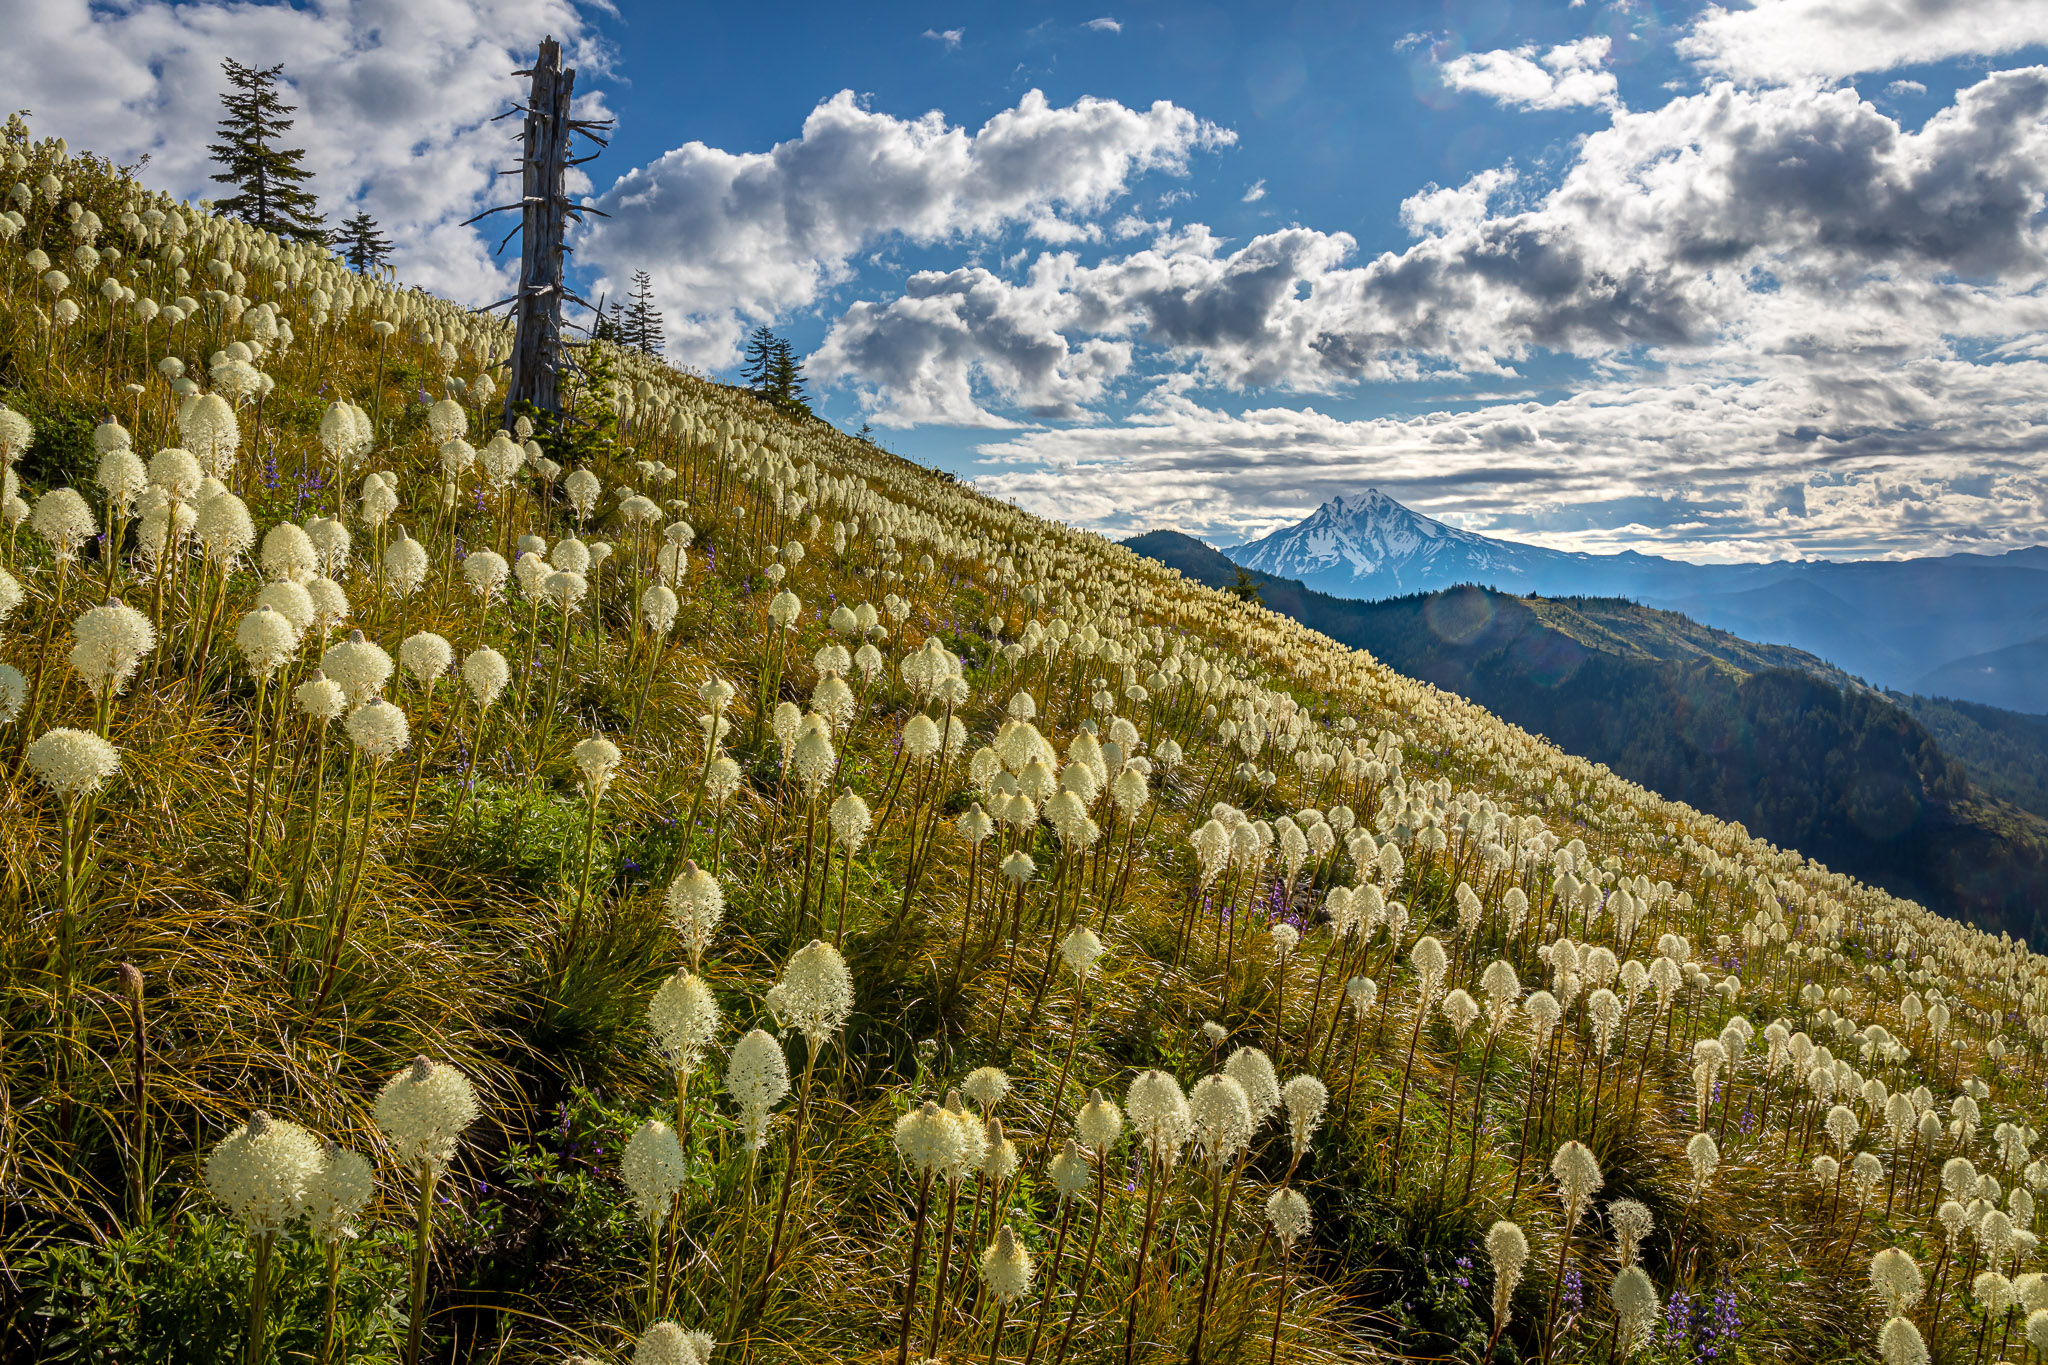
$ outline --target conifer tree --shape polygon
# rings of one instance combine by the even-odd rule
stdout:
[[[749,388],[762,398],[769,398],[777,337],[766,325],[756,328],[748,340],[743,362],[742,375]]]
[[[298,240],[326,242],[328,234],[314,194],[303,186],[312,174],[301,165],[304,149],[280,147],[279,140],[294,125],[290,116],[297,107],[284,103],[276,90],[283,67],[253,68],[229,59],[222,64],[231,88],[221,96],[225,116],[219,123],[220,141],[208,147],[211,157],[224,168],[211,179],[236,187],[236,193],[215,203],[216,211],[235,216],[261,229]]]
[[[334,243],[335,248],[349,267],[361,275],[387,264],[392,243],[380,233],[376,221],[365,211],[360,211],[343,222]]]
[[[776,338],[774,342],[767,386],[770,401],[790,415],[810,415],[810,409],[804,392],[806,383],[802,369],[802,362],[786,339]]]
[[[635,270],[632,279],[632,291],[624,315],[625,335],[622,342],[650,356],[658,356],[662,351],[665,339],[662,314],[653,304],[650,277],[645,270]]]

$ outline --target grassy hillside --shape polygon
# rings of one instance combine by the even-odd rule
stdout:
[[[510,340],[494,321],[154,197],[106,165],[36,142],[8,128],[0,280],[0,754],[9,766],[0,836],[0,1352],[7,1360],[816,1362],[955,1361],[1852,1360],[1913,1335],[1949,1362],[2019,1333],[2040,1292],[2032,1204],[2048,962],[1680,805],[1283,617],[641,358],[585,350],[564,418],[499,433],[489,378]],[[1869,1258],[1894,1247],[1923,1289],[1873,1296]]]
[[[1901,705],[1795,648],[1756,644],[1673,613],[1609,598],[1523,598],[1472,587],[1372,603],[1330,598],[1289,582],[1256,576],[1266,604],[1375,655],[1398,670],[1456,693],[1636,781],[1742,824],[1760,836],[1992,929],[2048,943],[2048,820],[2003,796],[2017,759],[1989,768],[1982,785]],[[1236,569],[1206,547],[1170,533],[1154,533],[1127,543],[1214,584],[1232,582]],[[1991,753],[1988,737],[1966,747],[1970,753]]]

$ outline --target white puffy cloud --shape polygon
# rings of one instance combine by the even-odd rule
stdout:
[[[1752,351],[1889,355],[1941,345],[1940,337],[2005,337],[2040,326],[2048,303],[2036,286],[2048,275],[2048,230],[2039,215],[2048,185],[2048,67],[1987,76],[1917,131],[1909,131],[1848,90],[1744,90],[1725,84],[1651,112],[1618,114],[1612,126],[1588,137],[1557,187],[1525,209],[1488,216],[1482,207],[1508,182],[1506,170],[1408,201],[1409,226],[1432,234],[1406,250],[1358,263],[1350,236],[1291,226],[1229,249],[1199,224],[1125,257],[1081,267],[1063,258],[1022,287],[987,279],[981,290],[1024,289],[1064,332],[1135,339],[1214,384],[1334,393],[1363,380],[1405,379],[1447,368],[1497,374],[1542,351],[1597,358],[1647,354],[1666,359],[1724,353],[1733,364]],[[972,366],[973,347],[961,345],[951,363]]]
[[[148,182],[187,199],[222,195],[206,150],[218,121],[223,59],[285,67],[287,101],[299,106],[289,141],[302,147],[329,223],[366,207],[395,243],[394,262],[407,280],[460,299],[483,303],[505,294],[504,275],[476,231],[458,225],[499,190],[494,174],[512,161],[503,126],[486,122],[524,94],[513,70],[529,65],[540,38],[553,33],[587,66],[603,57],[583,44],[587,31],[574,4],[564,0],[337,0],[315,6],[255,5],[218,0],[130,0],[116,6],[76,0],[7,4],[7,42],[0,45],[0,82],[10,103],[34,110],[36,130],[125,162],[149,154]],[[578,88],[592,85],[586,69]]]
[[[1518,181],[1520,174],[1511,166],[1482,170],[1457,187],[1440,187],[1433,182],[1402,202],[1399,214],[1404,227],[1415,236],[1439,235],[1456,230],[1475,228],[1489,218],[1491,201]]]
[[[1463,54],[1441,63],[1440,77],[1449,88],[1486,95],[1505,107],[1548,110],[1585,106],[1620,107],[1615,73],[1603,68],[1611,48],[1611,39],[1601,34],[1554,47],[1540,54],[1534,46]]]
[[[635,268],[650,272],[657,302],[669,316],[670,354],[705,366],[728,363],[746,326],[810,305],[828,288],[851,277],[855,255],[893,240],[925,245],[985,238],[1020,226],[1054,243],[1096,238],[1101,229],[1085,220],[1123,196],[1133,178],[1148,172],[1184,173],[1191,152],[1229,144],[1234,135],[1164,100],[1142,110],[1094,97],[1056,108],[1035,90],[973,132],[950,124],[936,111],[908,120],[868,109],[848,90],[820,103],[806,119],[800,136],[761,153],[733,153],[691,142],[624,176],[594,202],[612,216],[595,224],[579,241],[582,264],[619,279]]]
[[[2004,549],[2034,543],[2048,500],[2048,358],[1976,364],[1951,356],[1880,365],[1789,360],[1732,376],[1713,366],[1597,385],[1553,403],[1500,401],[1408,419],[1345,420],[1310,408],[1254,407],[1233,414],[1164,387],[1127,421],[1028,431],[979,447],[981,458],[1002,468],[976,480],[981,491],[1115,535],[1166,525],[1230,544],[1295,522],[1326,499],[1370,486],[1473,530],[1599,553],[1631,549],[1705,560]]]
[[[1742,10],[1710,5],[1677,44],[1677,52],[1711,72],[1746,81],[1789,83],[1815,78],[1827,80],[1970,55],[1998,55],[2048,43],[2048,6],[2037,0],[1758,0]]]

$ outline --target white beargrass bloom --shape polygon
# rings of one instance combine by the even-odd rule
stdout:
[[[1870,1288],[1888,1316],[1902,1316],[1916,1305],[1924,1289],[1923,1277],[1914,1259],[1902,1249],[1892,1247],[1880,1251],[1873,1256],[1869,1268]]]
[[[319,558],[310,539],[302,528],[290,522],[280,522],[264,535],[259,558],[264,577],[273,580],[299,580],[312,577],[319,569]]]
[[[419,632],[409,637],[400,644],[399,663],[416,684],[430,693],[435,685],[449,670],[453,657],[452,647],[444,637],[431,632]]]
[[[1703,1189],[1718,1168],[1720,1157],[1717,1144],[1709,1133],[1697,1132],[1689,1141],[1686,1148],[1687,1159],[1692,1169],[1695,1189]]]
[[[259,607],[268,607],[283,616],[298,634],[303,635],[314,623],[314,609],[312,599],[306,587],[296,581],[281,579],[266,584],[259,592],[256,600]]]
[[[864,843],[872,825],[872,815],[866,802],[855,793],[848,790],[835,799],[828,813],[828,823],[834,840],[850,854],[858,852]]]
[[[572,761],[582,778],[591,800],[595,801],[603,795],[615,775],[621,759],[621,753],[615,744],[599,736],[592,736],[578,743],[572,751]]]
[[[1107,1154],[1120,1139],[1124,1117],[1115,1102],[1104,1097],[1099,1089],[1093,1089],[1077,1118],[1077,1131],[1083,1145],[1098,1156]]]
[[[359,630],[328,648],[320,659],[319,670],[342,688],[350,706],[359,706],[378,696],[392,674],[393,662],[386,651],[364,637]]]
[[[659,1321],[647,1328],[636,1341],[632,1360],[634,1365],[710,1365],[710,1356],[716,1341],[706,1332],[687,1332],[671,1321]]]
[[[465,658],[461,667],[462,680],[476,706],[482,711],[494,704],[509,682],[509,666],[503,655],[488,646],[484,646],[470,652]]]
[[[1346,998],[1354,1013],[1354,1018],[1361,1019],[1374,1008],[1377,1001],[1377,984],[1371,977],[1353,976],[1346,983]]]
[[[1048,1173],[1061,1199],[1073,1198],[1085,1191],[1092,1177],[1090,1164],[1073,1137],[1064,1141],[1062,1150],[1050,1163]]]
[[[95,793],[120,769],[120,752],[105,739],[89,731],[60,727],[48,731],[29,744],[25,753],[26,764],[42,782],[66,802]]]
[[[595,508],[602,490],[600,480],[587,469],[578,467],[564,482],[564,491],[579,520],[587,519]]]
[[[922,1176],[939,1176],[958,1163],[960,1156],[959,1129],[951,1116],[934,1102],[928,1100],[896,1120],[892,1136],[893,1145],[908,1167]]]
[[[358,750],[373,761],[383,762],[406,748],[409,742],[409,725],[405,714],[400,708],[381,698],[374,698],[352,712],[345,723],[346,732]]]
[[[0,724],[12,723],[19,716],[25,703],[28,689],[27,678],[11,665],[0,664]]]
[[[804,1034],[813,1055],[845,1026],[853,1008],[853,987],[847,965],[837,949],[816,939],[793,954],[786,964],[780,984],[784,990],[782,1015]]]
[[[1908,1319],[1902,1316],[1893,1316],[1882,1325],[1878,1339],[1878,1353],[1883,1365],[1928,1365],[1929,1353],[1917,1327]]]
[[[97,532],[94,517],[84,498],[73,489],[66,487],[48,490],[36,500],[29,519],[30,529],[48,542],[58,560],[67,562],[76,558],[79,548]]]
[[[1647,1273],[1638,1264],[1621,1269],[1610,1286],[1610,1296],[1616,1315],[1617,1346],[1622,1357],[1630,1356],[1650,1343],[1661,1308],[1659,1296]]]
[[[332,1244],[358,1236],[357,1218],[375,1193],[375,1176],[369,1161],[360,1153],[330,1141],[325,1144],[319,1166],[308,1180],[302,1202],[310,1233],[322,1244]]]
[[[740,1111],[745,1134],[745,1147],[750,1152],[758,1152],[763,1145],[773,1109],[789,1092],[790,1082],[787,1061],[781,1046],[773,1036],[758,1028],[745,1034],[732,1049],[724,1080],[725,1088]]]
[[[25,595],[18,581],[3,568],[0,568],[0,623],[4,623],[20,605]]]
[[[1265,1122],[1280,1106],[1282,1097],[1280,1084],[1270,1058],[1261,1049],[1254,1047],[1241,1047],[1234,1052],[1223,1067],[1223,1074],[1237,1081],[1245,1093],[1252,1123],[1256,1126]]]
[[[1654,1220],[1650,1208],[1634,1199],[1619,1199],[1607,1205],[1608,1220],[1614,1231],[1620,1264],[1624,1268],[1636,1262],[1641,1244],[1653,1227]]]
[[[993,1297],[1005,1306],[1013,1304],[1029,1290],[1034,1273],[1032,1260],[1023,1243],[1007,1224],[999,1229],[992,1245],[985,1250],[980,1260],[980,1273],[983,1282]]]
[[[351,611],[348,599],[338,584],[328,577],[316,576],[306,582],[305,587],[313,612],[313,626],[324,632],[332,629],[346,619]]]
[[[156,647],[157,635],[148,617],[115,599],[86,611],[73,624],[74,643],[68,661],[95,698],[123,694],[141,660]]]
[[[720,1011],[712,992],[701,979],[687,971],[679,971],[662,983],[648,1004],[648,1021],[656,1046],[674,1071],[692,1072],[703,1060],[721,1025]]]
[[[1070,932],[1060,940],[1059,948],[1063,961],[1080,980],[1085,981],[1105,950],[1100,938],[1083,924]]]
[[[1289,1186],[1274,1191],[1266,1201],[1267,1218],[1276,1238],[1288,1253],[1310,1233],[1313,1219],[1306,1198],[1299,1190]]]
[[[289,619],[266,603],[260,603],[242,618],[235,635],[235,646],[253,672],[266,679],[291,658],[299,645],[299,631]]]
[[[591,547],[577,537],[565,537],[556,544],[548,557],[553,569],[584,575],[588,573],[592,560]]]
[[[1125,1112],[1151,1157],[1169,1168],[1177,1161],[1182,1145],[1188,1140],[1190,1118],[1187,1100],[1173,1076],[1157,1070],[1148,1070],[1135,1077],[1127,1091]]]
[[[692,860],[686,860],[683,868],[672,881],[665,894],[664,905],[668,917],[694,962],[700,958],[722,918],[724,905],[722,888],[714,876],[701,868]]]
[[[1249,1144],[1255,1120],[1244,1087],[1230,1075],[1208,1075],[1198,1080],[1187,1100],[1188,1123],[1192,1142],[1197,1151],[1215,1166],[1225,1165]]]
[[[1583,1214],[1592,1196],[1602,1187],[1604,1180],[1596,1157],[1589,1147],[1576,1140],[1569,1140],[1558,1148],[1551,1164],[1551,1172],[1558,1184],[1559,1196],[1564,1206],[1567,1234]]]
[[[673,1196],[682,1189],[686,1178],[686,1162],[676,1132],[663,1122],[651,1119],[642,1123],[628,1140],[620,1162],[621,1176],[643,1221],[652,1227],[668,1214]]]
[[[210,1192],[255,1237],[279,1233],[303,1213],[308,1186],[323,1163],[323,1151],[317,1140],[303,1126],[275,1119],[260,1110],[216,1145],[205,1163],[205,1178]]]
[[[96,470],[95,481],[106,495],[109,507],[116,516],[124,517],[130,514],[135,502],[149,482],[147,468],[129,446],[121,445],[102,454]]]
[[[989,1114],[1009,1092],[1012,1084],[1006,1072],[994,1066],[982,1066],[969,1073],[961,1087],[962,1094],[985,1115]]]
[[[661,583],[653,583],[641,595],[640,606],[643,618],[654,633],[665,634],[674,626],[679,610],[679,602],[673,590]]]
[[[352,547],[352,537],[344,524],[334,518],[314,517],[305,522],[304,530],[318,555],[327,574],[331,576],[347,563]]]
[[[255,528],[247,507],[239,497],[231,493],[223,492],[200,503],[193,531],[208,560],[217,566],[232,569],[255,542]]]
[[[476,596],[487,603],[502,589],[510,570],[504,558],[493,551],[485,549],[472,552],[465,556],[462,568],[465,582]]]
[[[423,583],[429,568],[429,557],[424,545],[409,537],[403,527],[399,527],[396,539],[385,548],[382,563],[382,579],[384,586],[401,598],[411,596]]]
[[[316,668],[295,690],[294,701],[300,714],[323,725],[342,715],[346,708],[346,694],[340,686]]]
[[[398,1163],[407,1166],[423,1163],[436,1171],[444,1170],[453,1158],[461,1135],[480,1115],[472,1083],[458,1068],[420,1056],[390,1079],[380,1093],[373,1110],[377,1126],[393,1146]]]
[[[1290,1079],[1282,1088],[1281,1095],[1285,1108],[1293,1153],[1297,1159],[1309,1150],[1313,1137],[1319,1126],[1328,1103],[1328,1090],[1322,1081],[1312,1075],[1300,1074]]]
[[[1530,1253],[1526,1237],[1517,1224],[1511,1221],[1501,1220],[1491,1226],[1486,1239],[1486,1247],[1494,1276],[1493,1313],[1497,1326],[1507,1321],[1514,1291],[1519,1284]]]

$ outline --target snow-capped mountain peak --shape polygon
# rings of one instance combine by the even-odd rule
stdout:
[[[1528,549],[1465,532],[1411,510],[1372,487],[1359,494],[1343,494],[1321,505],[1304,521],[1229,552],[1235,561],[1259,572],[1318,583],[1369,580],[1373,596],[1437,586],[1447,575],[1502,567],[1515,551]]]

